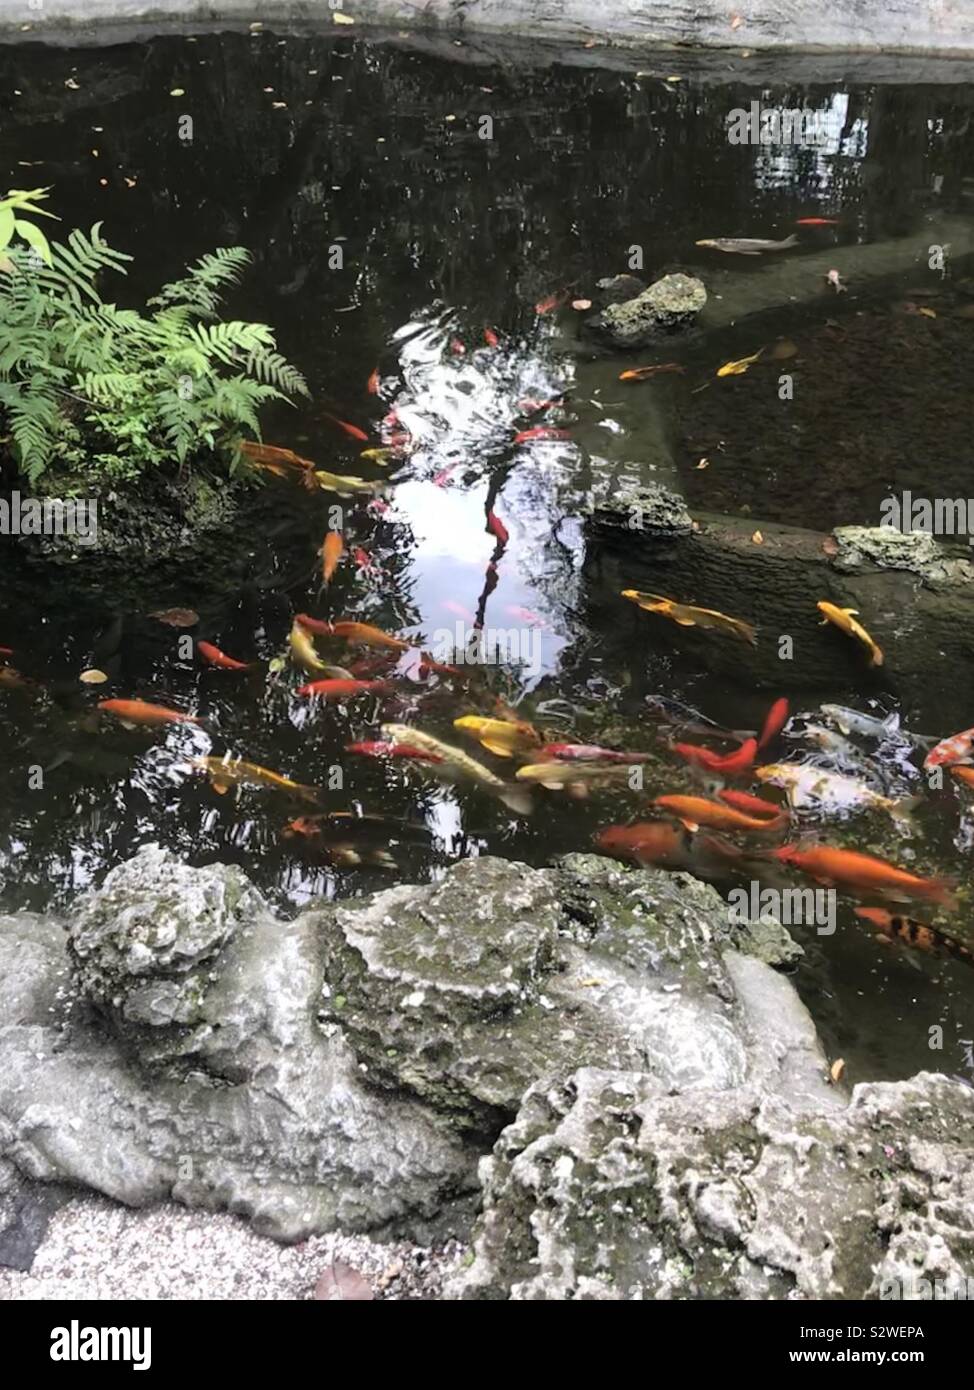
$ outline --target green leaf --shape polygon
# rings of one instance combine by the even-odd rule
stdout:
[[[52,261],[52,255],[49,243],[43,232],[32,223],[22,219],[16,219],[13,225],[17,234],[50,265]]]
[[[0,253],[9,245],[14,232],[15,220],[13,209],[8,205],[0,203]]]

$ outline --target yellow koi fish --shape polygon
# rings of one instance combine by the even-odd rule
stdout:
[[[348,475],[340,475],[322,470],[315,470],[314,476],[318,484],[323,490],[336,492],[339,496],[351,496],[357,492],[376,494],[381,491],[384,485],[381,481],[375,482],[369,482],[359,477]]]
[[[716,372],[717,377],[724,377],[743,374],[757,361],[764,351],[763,347],[750,356],[723,364]]]
[[[334,669],[320,660],[308,631],[297,621],[293,622],[289,635],[289,643],[292,659],[300,668],[309,673],[320,675],[327,675]]]
[[[882,650],[865,628],[856,619],[859,610],[848,608],[844,609],[826,601],[819,601],[816,606],[823,615],[823,624],[831,623],[860,643],[869,656],[869,666],[874,667],[883,666],[884,656]]]
[[[705,629],[722,631],[755,645],[757,641],[754,627],[744,621],[729,616],[717,611],[680,603],[664,596],[629,589],[622,592],[621,596],[637,604],[641,609],[667,617],[681,626],[695,626]]]
[[[233,786],[249,785],[283,791],[301,799],[319,803],[320,793],[316,788],[301,784],[261,766],[239,759],[208,757],[195,757],[190,760],[190,765],[195,769],[206,773],[210,779],[213,790],[223,795]]]
[[[520,721],[464,716],[453,721],[455,728],[476,738],[483,747],[499,756],[509,758],[518,753],[537,748],[542,740],[531,725]]]

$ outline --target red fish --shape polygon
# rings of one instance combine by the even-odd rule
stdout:
[[[300,696],[322,698],[326,700],[341,700],[361,694],[385,692],[394,688],[393,682],[386,680],[369,680],[330,678],[309,683],[298,688],[296,693]]]
[[[0,648],[0,655],[6,656],[10,656],[14,654],[14,649],[5,646]]]
[[[457,338],[452,338],[450,345],[450,349],[454,356],[461,356],[466,354],[466,348],[462,341]]]
[[[606,749],[596,745],[555,743],[542,746],[538,751],[538,760],[553,759],[560,761],[603,762],[622,764],[646,763],[651,760],[652,755],[645,753],[632,753]]]
[[[593,840],[600,851],[613,857],[631,860],[640,865],[661,865],[669,867],[684,867],[687,862],[688,844],[686,835],[682,828],[664,821],[638,823],[627,826],[614,826],[597,833]]]
[[[205,641],[197,641],[197,649],[206,662],[212,666],[227,670],[250,670],[250,665],[228,656],[213,644]]]
[[[726,775],[743,774],[752,767],[758,750],[757,739],[749,738],[733,754],[719,755],[710,750],[697,745],[678,743],[673,745],[673,750],[687,761],[695,763],[709,770]]]
[[[515,445],[532,441],[547,441],[566,440],[571,437],[569,430],[543,426],[539,426],[517,432],[513,441]]]
[[[457,667],[444,664],[437,661],[427,654],[423,652],[419,665],[419,670],[424,673],[429,672],[440,675],[456,678],[464,678],[465,673]]]
[[[345,745],[345,751],[371,757],[407,758],[431,762],[441,762],[445,760],[439,755],[419,749],[408,744],[389,741],[363,741]]]
[[[924,768],[971,761],[972,747],[974,743],[974,727],[940,741],[927,755],[923,763]]]
[[[499,346],[500,340],[496,332],[491,327],[485,327],[484,332],[485,343],[491,348],[495,348]]]
[[[324,418],[329,420],[338,426],[348,435],[353,438],[362,442],[368,442],[368,435],[358,427],[330,414],[327,412],[322,412]]]
[[[380,386],[380,377],[378,367],[375,367],[369,377],[367,383],[367,391],[371,394],[378,395]]]
[[[171,723],[188,723],[196,725],[203,725],[203,719],[165,707],[135,699],[111,699],[98,702],[98,707],[114,715],[123,722],[135,724],[156,725]]]
[[[840,224],[838,219],[825,218],[821,217],[804,217],[796,220],[795,225],[804,226],[834,226]]]
[[[757,746],[759,750],[763,750],[782,729],[789,716],[789,704],[786,698],[779,698],[772,705],[765,719]]]
[[[487,512],[487,528],[490,533],[493,534],[502,546],[506,546],[509,541],[509,533],[506,527],[492,510]]]
[[[559,307],[564,303],[567,297],[567,291],[561,291],[552,294],[547,297],[542,299],[535,304],[535,312],[539,315],[543,315]]]
[[[323,621],[302,613],[296,615],[296,621],[309,632],[321,636],[335,636],[334,626],[331,622]]]
[[[803,850],[794,845],[786,845],[769,852],[773,857],[802,871],[823,884],[836,887],[855,896],[880,896],[889,900],[900,901],[927,900],[954,909],[958,904],[951,885],[946,879],[920,877],[876,857],[842,849],[820,846]]]
[[[718,792],[718,797],[729,805],[750,815],[757,816],[763,816],[773,821],[784,809],[764,799],[745,792],[729,789],[723,789]]]
[[[355,565],[360,571],[367,572],[371,572],[375,570],[376,566],[374,561],[370,554],[363,547],[355,547],[352,552]]]

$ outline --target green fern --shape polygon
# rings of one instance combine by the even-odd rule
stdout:
[[[76,228],[63,244],[21,233],[27,248],[8,244],[6,274],[0,266],[0,414],[22,470],[33,482],[51,465],[84,457],[84,435],[90,436],[92,466],[114,476],[134,476],[141,468],[170,460],[182,466],[191,458],[213,453],[232,470],[239,464],[239,436],[243,430],[259,436],[259,410],[269,402],[309,394],[303,377],[278,351],[273,331],[265,324],[218,320],[220,291],[236,283],[251,257],[243,247],[219,248],[190,267],[186,277],[163,287],[147,304],[148,314],[103,300],[100,286],[105,275],[125,274],[130,257],[108,246],[97,223],[87,236]],[[37,211],[31,202],[16,205]]]

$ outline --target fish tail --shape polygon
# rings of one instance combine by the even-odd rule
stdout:
[[[510,809],[520,815],[530,815],[534,808],[533,798],[529,788],[510,786],[505,786],[504,790],[498,793],[499,799]]]
[[[794,246],[799,244],[799,238],[796,233],[792,233],[782,241],[781,245],[782,249]]]

